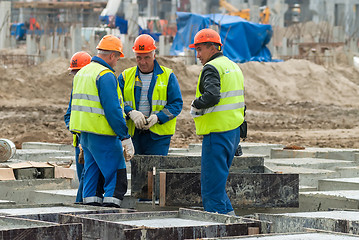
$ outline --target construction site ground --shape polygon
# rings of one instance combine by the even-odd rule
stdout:
[[[245,80],[245,100],[247,107],[246,118],[248,122],[248,142],[271,143],[309,147],[359,148],[359,71],[348,65],[344,57],[339,54],[336,59],[338,63],[333,66],[326,66],[318,65],[306,60],[290,60],[283,62],[274,62],[268,63],[252,62],[240,64]],[[19,149],[22,142],[37,141],[70,144],[72,140],[71,133],[66,129],[63,118],[67,108],[72,85],[72,77],[68,73],[69,59],[59,58],[33,66],[28,66],[13,64],[0,66],[0,128],[1,138],[6,138],[14,142]],[[198,76],[202,66],[198,65],[186,66],[182,58],[159,57],[157,61],[173,70],[179,80],[184,102],[182,113],[178,117],[176,131],[171,143],[171,147],[178,148],[187,148],[189,143],[200,143],[202,138],[195,134],[194,122],[189,113],[190,103],[194,99]],[[120,60],[116,69],[116,75],[126,68],[135,66],[135,60],[125,58]]]

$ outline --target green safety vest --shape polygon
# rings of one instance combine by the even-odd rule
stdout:
[[[218,57],[206,63],[212,65],[218,70],[220,77],[220,89],[221,97],[219,103],[210,108],[202,109],[201,114],[195,117],[194,118],[197,135],[205,135],[214,132],[223,132],[235,129],[243,123],[244,119],[244,83],[242,71],[237,64],[231,61],[227,57],[224,56]],[[196,97],[197,99],[202,95],[199,90],[202,71],[197,84]]]
[[[172,71],[171,69],[161,66],[163,73],[157,75],[157,78],[155,86],[153,90],[151,108],[150,114],[156,114],[163,110],[167,102],[167,90],[169,78]],[[124,81],[124,97],[125,105],[132,107],[132,109],[136,110],[134,91],[134,86],[142,86],[142,83],[138,76],[136,76],[136,71],[137,67],[133,67],[128,69],[127,69],[122,73]],[[156,124],[152,126],[149,130],[154,133],[160,135],[172,135],[175,133],[176,123],[176,117],[162,124]],[[129,130],[129,134],[133,137],[135,130],[135,126],[134,122],[129,118],[126,122]]]
[[[70,131],[77,132],[88,132],[103,135],[117,136],[111,127],[108,122],[105,115],[104,110],[101,104],[96,84],[96,80],[100,77],[109,72],[115,74],[110,69],[96,62],[92,62],[81,69],[74,77],[73,86],[70,122]],[[117,84],[117,90],[119,101],[123,111],[124,106],[121,89]]]

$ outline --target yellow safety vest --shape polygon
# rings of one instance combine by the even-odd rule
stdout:
[[[220,77],[220,89],[221,97],[219,103],[210,108],[202,109],[203,110],[200,115],[194,117],[197,135],[205,135],[214,132],[223,132],[235,129],[243,123],[244,119],[244,83],[242,71],[237,64],[231,61],[226,56],[222,56],[214,59],[205,64],[213,65],[218,70]],[[202,95],[199,90],[202,71],[197,84],[196,97],[197,99]]]
[[[74,77],[73,86],[70,122],[70,131],[77,132],[88,132],[103,135],[107,135],[116,136],[116,134],[111,127],[108,122],[105,115],[104,110],[101,104],[96,84],[96,80],[100,77],[109,72],[114,74],[114,72],[99,63],[92,62],[81,69]],[[122,93],[118,84],[117,86],[117,91],[120,104],[123,110],[124,105],[122,97]],[[124,111],[123,113],[125,118]]]
[[[151,108],[150,114],[156,114],[163,110],[167,102],[167,90],[169,78],[172,71],[171,69],[161,66],[163,73],[157,75],[157,78],[155,86],[153,90]],[[137,67],[134,67],[127,69],[122,73],[124,81],[124,98],[125,104],[136,110],[134,91],[134,86],[142,86],[142,83],[138,76],[136,76],[136,71]],[[176,117],[163,124],[156,124],[152,126],[149,130],[154,133],[160,135],[172,135],[175,133],[176,123]],[[135,124],[131,119],[127,119],[127,126],[129,130],[129,134],[133,137],[135,130]]]

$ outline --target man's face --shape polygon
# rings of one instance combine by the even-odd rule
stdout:
[[[155,55],[154,51],[151,52],[147,53],[136,53],[135,52],[137,65],[142,73],[149,73],[153,71],[154,67],[154,63]]]
[[[108,63],[112,68],[116,68],[114,67],[118,64],[117,63],[120,59],[121,54],[118,52],[112,52],[110,55],[110,62]]]
[[[197,58],[201,61],[202,65],[205,65],[214,54],[215,53],[214,46],[212,45],[209,46],[204,44],[197,44],[195,50],[196,48],[197,54]]]

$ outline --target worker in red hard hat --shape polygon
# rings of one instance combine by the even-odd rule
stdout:
[[[195,120],[196,132],[199,135],[203,135],[201,165],[201,191],[203,206],[205,211],[234,215],[234,211],[225,189],[227,179],[233,158],[240,141],[240,126],[244,120],[244,81],[242,73],[238,65],[230,60],[222,54],[222,44],[220,36],[217,32],[211,29],[203,29],[195,35],[193,44],[189,45],[190,48],[195,48],[197,52],[197,57],[203,65],[199,78],[196,93],[196,98],[192,101],[191,108],[191,114]]]
[[[129,160],[133,157],[134,151],[133,145],[126,124],[123,109],[123,102],[122,93],[119,87],[118,81],[114,73],[114,68],[121,57],[124,57],[122,43],[120,39],[112,35],[107,35],[102,38],[97,46],[98,54],[91,59],[91,63],[82,68],[75,76],[73,84],[71,112],[69,129],[73,132],[80,133],[80,141],[84,152],[85,164],[84,168],[85,172],[83,180],[83,203],[90,205],[100,205],[108,207],[120,207],[125,194],[127,191],[127,177],[125,160]]]
[[[137,66],[129,68],[123,71],[119,78],[120,87],[124,94],[125,110],[129,132],[132,137],[135,149],[135,154],[148,155],[167,155],[169,149],[171,138],[175,132],[176,124],[176,118],[182,110],[183,102],[178,80],[172,70],[159,64],[155,58],[156,52],[155,40],[149,34],[144,34],[137,37],[134,43],[133,49],[136,58]]]
[[[74,139],[73,144],[75,148],[75,156],[77,176],[79,181],[79,185],[75,202],[77,203],[81,203],[83,202],[82,198],[83,180],[82,182],[83,176],[83,167],[84,169],[83,153],[79,140],[79,135],[75,134],[73,135]],[[74,75],[75,76],[78,71],[83,67],[90,63],[91,61],[91,57],[87,52],[81,51],[80,52],[76,52],[72,57],[70,61],[70,67],[67,69],[70,70],[70,74]],[[71,112],[72,94],[71,92],[71,95],[69,105],[67,111],[64,116],[64,119],[67,129],[69,129],[69,125]]]

